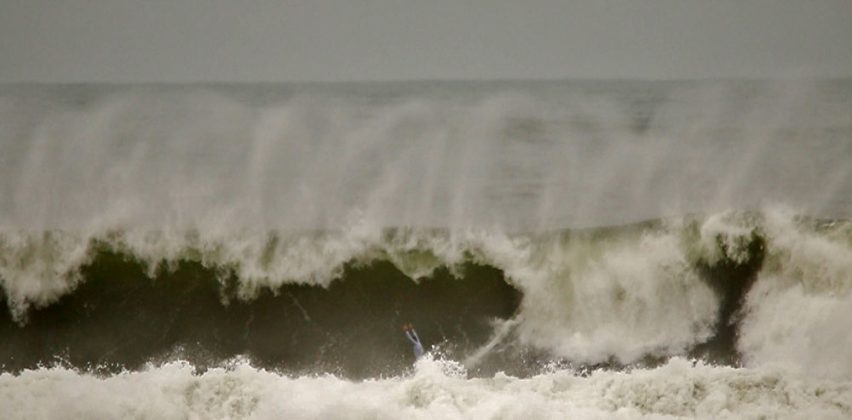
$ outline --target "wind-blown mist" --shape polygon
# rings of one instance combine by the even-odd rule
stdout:
[[[251,385],[253,404],[231,404],[203,396],[209,404],[162,400],[154,411],[167,416],[322,416],[340,411],[312,411],[301,404],[269,407],[263,393],[280,388],[348,387],[374,397],[404,394],[383,416],[494,417],[519,388],[542,413],[606,417],[619,407],[632,407],[625,417],[805,413],[842,417],[852,415],[849,318],[852,298],[852,85],[847,80],[809,83],[709,82],[533,82],[297,85],[9,86],[0,87],[0,283],[5,304],[0,325],[4,371],[0,383],[35,389],[34,375],[45,375],[58,390],[72,385],[165,388],[151,399],[171,398],[167,387],[214,387],[201,393],[222,394],[221,379]],[[412,321],[432,353],[407,377],[413,358],[398,326]],[[665,393],[641,384],[668,384],[682,400],[671,405],[647,403]],[[476,393],[482,400],[446,408],[435,387],[467,401]],[[536,393],[547,382],[570,381],[570,393]],[[367,398],[347,409],[379,415]],[[771,389],[756,406],[746,389]],[[8,388],[20,411],[35,405]],[[774,394],[782,385],[802,399],[785,400]],[[107,407],[89,416],[115,417],[125,412]],[[381,378],[362,386],[342,378]],[[613,383],[612,370],[625,370],[630,375]],[[641,389],[658,396],[624,397]],[[297,377],[330,372],[334,378]],[[582,379],[574,374],[604,368]]]
[[[2,225],[15,227],[84,229],[123,226],[288,229],[335,229],[361,219],[380,226],[480,228],[520,231],[619,224],[663,216],[723,209],[754,209],[777,201],[814,216],[848,217],[852,187],[848,130],[851,124],[848,82],[800,86],[764,84],[557,84],[399,86],[281,87],[170,87],[104,88],[83,86],[28,88],[6,87],[2,96]]]

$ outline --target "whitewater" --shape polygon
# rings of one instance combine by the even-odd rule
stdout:
[[[852,82],[840,80],[808,82],[721,81],[717,82],[453,82],[236,85],[3,85],[0,89],[0,403],[4,418],[626,418],[849,418],[852,414],[852,223]],[[430,353],[416,362],[399,326],[413,322]]]

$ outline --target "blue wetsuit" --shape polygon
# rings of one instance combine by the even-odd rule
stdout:
[[[424,351],[423,347],[415,330],[411,329],[405,331],[406,336],[413,346],[413,351],[417,359],[423,355]]]

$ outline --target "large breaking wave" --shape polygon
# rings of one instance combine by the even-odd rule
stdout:
[[[200,233],[111,231],[89,237],[56,230],[35,235],[7,232],[2,235],[2,280],[9,310],[5,351],[12,360],[6,366],[31,367],[61,356],[75,365],[112,364],[117,368],[136,367],[153,359],[178,356],[213,365],[236,355],[245,355],[266,366],[284,366],[295,371],[315,369],[368,376],[398,372],[408,363],[397,326],[415,320],[423,336],[475,370],[533,373],[548,361],[559,360],[582,365],[652,363],[656,358],[689,354],[721,363],[752,365],[787,363],[823,377],[852,377],[852,363],[845,357],[849,336],[842,333],[852,297],[852,231],[848,223],[807,220],[780,210],[761,213],[730,212],[608,228],[507,235],[484,231],[452,232],[440,230],[374,229],[356,225],[344,231],[301,234],[243,232],[225,237]],[[48,329],[52,335],[38,352],[25,348]]]
[[[0,296],[0,407],[7,416],[112,418],[447,417],[579,416],[589,418],[803,416],[849,418],[850,412],[852,285],[852,118],[848,80],[808,83],[712,82],[548,82],[328,85],[0,86]],[[399,326],[413,322],[431,353],[416,364]]]

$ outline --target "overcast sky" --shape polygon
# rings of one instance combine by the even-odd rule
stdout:
[[[0,0],[0,82],[32,81],[53,82],[83,81],[96,82],[279,81],[425,79],[564,78],[639,78],[646,79],[701,78],[852,77],[852,0],[622,0],[549,1],[377,0],[234,1],[229,0]]]

